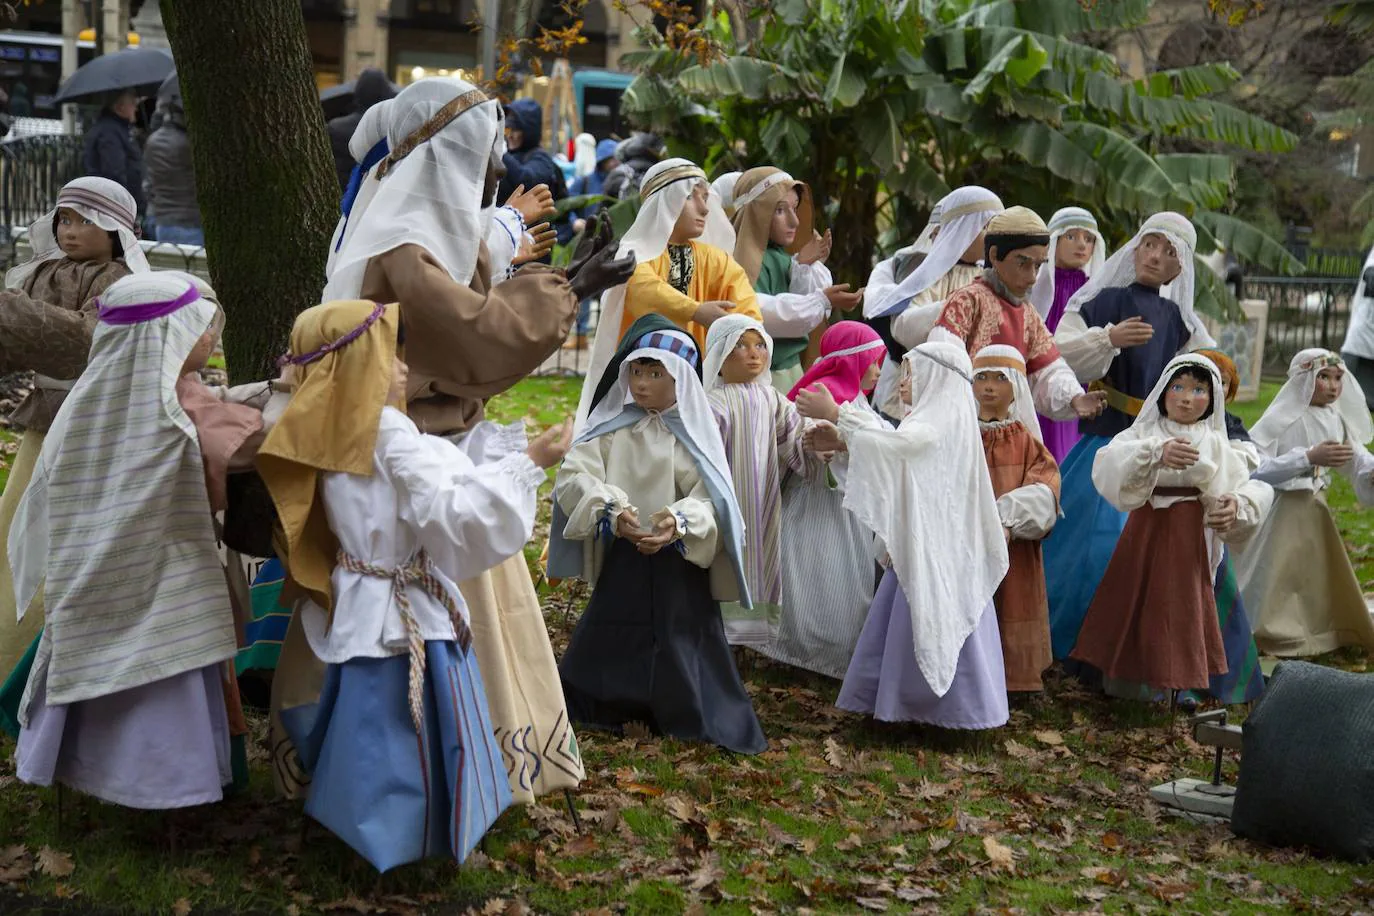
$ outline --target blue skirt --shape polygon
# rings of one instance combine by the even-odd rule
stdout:
[[[1109,443],[1110,437],[1084,436],[1069,453],[1061,467],[1061,507],[1064,515],[1043,542],[1043,550],[1053,654],[1056,659],[1066,658],[1075,645],[1089,606],[1109,564],[1127,519],[1127,513],[1120,512],[1098,493],[1092,481],[1092,469],[1097,451]]]
[[[416,736],[407,701],[409,657],[359,658],[327,667],[319,704],[282,711],[282,721],[296,746],[301,764],[312,776],[305,810],[382,872],[429,856],[448,855],[462,863],[513,798],[489,716],[487,700],[475,655],[465,654],[453,641],[426,642],[427,665],[424,704],[424,734]]]

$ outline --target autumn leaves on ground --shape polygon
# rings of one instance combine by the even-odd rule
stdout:
[[[1171,818],[1148,798],[1148,788],[1181,775],[1207,776],[1209,756],[1163,708],[1108,702],[1052,675],[1046,697],[1016,701],[1008,727],[979,735],[873,724],[833,708],[837,683],[751,659],[744,672],[772,747],[754,759],[642,735],[619,738],[588,732],[580,735],[589,777],[576,797],[581,833],[560,798],[506,813],[465,867],[430,861],[381,876],[319,826],[307,828],[297,806],[274,800],[263,745],[265,721],[254,718],[253,784],[245,795],[205,809],[163,815],[112,808],[66,793],[59,822],[56,792],[23,786],[13,776],[12,742],[0,741],[0,912],[12,912],[46,897],[55,913],[537,913],[1109,911],[1243,912],[1272,911],[1350,912],[1374,908],[1374,869],[1238,841],[1223,827],[1200,827]],[[547,425],[575,398],[575,382],[530,379],[492,405],[496,416]],[[587,592],[568,583],[546,595],[546,615],[560,652]],[[1348,541],[1368,543],[1368,521],[1340,512]],[[1349,651],[1326,661],[1364,671],[1364,654]],[[1358,555],[1363,579],[1374,578],[1368,556]]]

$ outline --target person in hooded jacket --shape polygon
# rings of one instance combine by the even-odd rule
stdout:
[[[637,194],[644,176],[662,157],[667,144],[659,137],[653,133],[638,132],[621,142],[616,150],[616,158],[621,163],[606,177],[602,192],[611,198],[624,199]]]
[[[158,124],[149,137],[143,150],[145,170],[144,188],[150,212],[155,222],[156,241],[198,246],[204,246],[204,237],[197,197],[191,149],[179,85],[172,81],[158,94]]]
[[[365,112],[378,102],[392,98],[396,95],[396,89],[381,70],[369,67],[361,72],[354,85],[354,111],[332,119],[327,123],[327,127],[337,175],[341,188],[346,188],[355,163],[354,159],[348,147],[351,138]]]
[[[505,108],[505,134],[507,151],[503,157],[506,173],[498,188],[497,199],[504,202],[521,186],[528,190],[542,184],[547,186],[556,202],[569,196],[562,170],[547,151],[541,146],[543,114],[541,106],[533,98],[516,99]],[[567,244],[573,234],[570,218],[565,217],[553,222],[558,244]]]

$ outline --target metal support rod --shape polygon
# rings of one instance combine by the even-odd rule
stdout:
[[[481,59],[482,73],[482,79],[489,82],[494,80],[497,68],[496,64],[497,58],[496,52],[497,34],[500,23],[500,0],[484,0],[482,39],[482,55]]]
[[[574,802],[574,798],[571,789],[564,788],[565,801],[574,824],[575,829],[578,834],[583,834],[583,829],[582,824]]]

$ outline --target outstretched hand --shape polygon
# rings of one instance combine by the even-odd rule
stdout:
[[[548,428],[529,444],[526,452],[529,458],[538,466],[546,470],[555,466],[564,458],[571,447],[573,439],[573,423],[571,418],[567,418],[557,426]]]
[[[513,259],[511,264],[518,266],[534,261],[540,260],[551,252],[556,242],[556,231],[545,221],[529,228],[521,239],[519,249]]]
[[[522,183],[515,189],[507,200],[505,205],[513,208],[519,212],[527,226],[556,215],[557,211],[552,194],[548,186],[544,184],[537,185],[527,191]]]
[[[816,383],[798,392],[795,402],[798,412],[804,417],[810,419],[825,420],[831,423],[837,422],[839,415],[839,407],[832,394],[826,386],[822,384]]]

